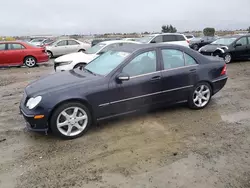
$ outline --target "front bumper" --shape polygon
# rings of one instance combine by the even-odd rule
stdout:
[[[223,53],[217,53],[205,51],[200,51],[201,54],[207,56],[218,56],[222,58],[223,58]]]
[[[48,125],[47,118],[45,117],[41,119],[34,119],[35,115],[29,115],[25,113],[21,108],[20,111],[20,112],[23,116],[26,122],[26,127],[28,130],[37,131],[47,131],[48,129]]]
[[[54,62],[54,68],[55,72],[58,72],[65,71],[73,69],[72,65],[70,64],[61,65],[60,63]]]

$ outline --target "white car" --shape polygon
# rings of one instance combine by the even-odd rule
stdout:
[[[55,71],[61,71],[70,70],[79,67],[84,66],[97,57],[102,54],[116,47],[125,45],[126,44],[140,44],[139,42],[131,41],[117,40],[113,40],[115,41],[107,41],[101,42],[90,48],[84,53],[73,53],[59,57],[54,60],[54,67]]]
[[[51,44],[47,46],[46,45],[46,50],[50,58],[53,57],[59,56],[75,52],[85,52],[91,45],[87,43],[82,42],[74,39],[60,39],[62,40],[58,40]]]
[[[163,34],[158,34],[148,35],[138,39],[136,41],[143,43],[167,43],[180,45],[184,46],[189,47],[189,41],[186,37],[185,35],[176,33],[161,33]]]

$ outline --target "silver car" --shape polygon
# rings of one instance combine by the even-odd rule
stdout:
[[[50,58],[71,53],[78,52],[84,52],[92,45],[73,39],[61,39],[63,40],[58,40],[51,44],[47,46],[46,47],[47,52]]]

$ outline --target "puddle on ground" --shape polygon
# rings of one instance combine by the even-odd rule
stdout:
[[[221,117],[223,121],[226,121],[230,123],[234,123],[238,122],[242,120],[250,119],[250,111],[240,111],[238,112],[232,113],[225,115],[221,115]]]

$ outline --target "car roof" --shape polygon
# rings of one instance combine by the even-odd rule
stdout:
[[[153,36],[166,35],[183,35],[185,34],[177,33],[161,33],[157,34],[150,35],[148,36]]]
[[[18,41],[0,41],[0,44],[5,43],[27,43],[24,41],[16,40]]]
[[[130,43],[139,44],[139,42],[133,41],[119,40],[112,40],[108,41],[104,41],[99,43],[100,44],[105,44],[106,45],[118,43]]]
[[[115,49],[112,50],[114,51],[118,51],[132,53],[138,50],[143,50],[152,48],[165,47],[180,49],[180,50],[185,49],[187,50],[191,48],[188,48],[184,46],[172,44],[144,44],[136,43],[138,44],[134,43],[136,44],[130,44],[115,48]]]

